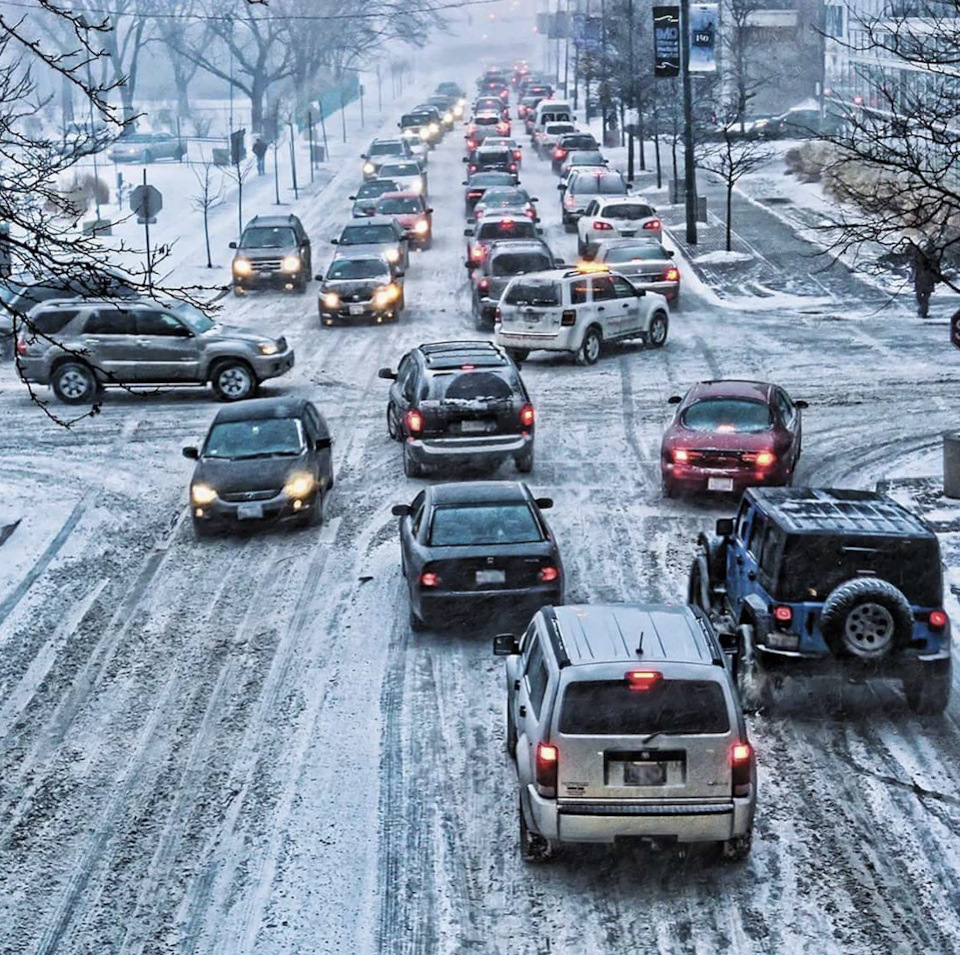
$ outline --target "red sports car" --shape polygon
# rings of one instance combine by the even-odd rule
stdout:
[[[786,485],[791,481],[801,450],[801,409],[808,407],[805,401],[793,401],[781,387],[769,383],[738,380],[712,380],[697,383],[683,398],[675,396],[668,401],[679,406],[672,422],[663,435],[661,449],[661,471],[664,496],[670,497],[681,491],[740,492],[746,487],[761,485]]]

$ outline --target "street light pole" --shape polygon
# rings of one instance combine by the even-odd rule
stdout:
[[[629,41],[628,55],[629,85],[629,96],[631,115],[637,107],[636,98],[635,75],[634,26],[634,0],[628,0],[628,21],[627,25]],[[630,122],[628,132],[628,173],[627,178],[631,183],[634,179],[635,169],[635,130]]]
[[[696,217],[696,189],[692,97],[692,82],[689,68],[690,50],[689,11],[689,0],[680,0],[681,21],[682,87],[684,122],[684,167],[686,227],[685,236],[688,244],[696,245],[698,240]]]

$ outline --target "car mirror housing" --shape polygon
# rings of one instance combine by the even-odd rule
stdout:
[[[558,184],[556,188],[557,188],[558,191],[560,191],[564,190],[565,186],[562,184]]]
[[[467,157],[463,157],[462,160],[463,163],[467,163],[469,162],[469,158]]]
[[[231,241],[228,246],[231,249],[237,249],[238,245],[236,241]]]
[[[182,448],[182,453],[183,457],[192,460],[199,460],[199,448],[192,446]]]
[[[397,517],[403,517],[408,516],[411,512],[411,506],[403,504],[393,505],[391,509],[392,514]]]
[[[682,400],[681,396],[673,395],[667,399],[667,403],[671,405],[675,405],[680,404]]]
[[[468,184],[468,182],[463,180],[461,184],[464,186],[467,186]]]
[[[331,240],[331,244],[336,245],[340,244],[339,243],[339,239],[335,238]]]
[[[805,400],[800,399],[794,402],[795,406],[799,409],[805,409],[809,408],[809,403]]]
[[[511,634],[500,634],[494,637],[493,646],[494,655],[501,656],[517,655],[520,651],[519,644],[515,636]]]
[[[395,372],[389,367],[379,368],[378,377],[384,379],[392,380],[396,380],[397,376]]]
[[[369,158],[367,157],[369,156],[365,153],[361,154],[360,153],[360,158],[365,159]]]
[[[668,257],[670,258],[674,258],[675,256],[675,250],[669,249],[671,250],[665,250]]]
[[[316,282],[321,282],[325,279],[322,273],[317,273],[314,277]]]
[[[469,238],[474,236],[474,230],[471,228],[466,228],[468,229],[464,229],[464,236]]]
[[[357,197],[354,195],[352,195],[347,198],[351,201],[357,201]]]
[[[734,520],[731,518],[721,518],[716,520],[716,535],[722,537],[728,537],[732,535],[734,530]]]
[[[553,507],[554,503],[552,498],[543,497],[541,498],[536,498],[535,502],[538,508],[542,510],[549,509]]]

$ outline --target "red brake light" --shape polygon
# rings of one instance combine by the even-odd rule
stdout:
[[[483,278],[478,283],[478,289],[481,291],[485,291],[489,289],[490,283],[489,279]]]
[[[555,149],[553,154],[555,158],[559,159],[563,159],[566,155],[566,151],[559,147]]]
[[[630,689],[641,690],[646,690],[651,688],[662,679],[662,674],[657,671],[644,671],[631,671],[626,674],[626,679],[630,686]]]
[[[545,566],[540,569],[539,574],[539,578],[541,582],[552,582],[558,579],[559,575],[559,569],[554,566]]]
[[[933,610],[929,616],[929,624],[932,629],[940,630],[946,626],[948,622],[947,614],[941,610]]]
[[[556,746],[542,742],[537,745],[536,758],[536,784],[541,796],[550,797],[555,796],[557,784],[559,752]]]
[[[680,277],[679,270],[675,267],[668,267],[663,274],[663,280],[668,281],[679,281]]]
[[[772,452],[766,451],[760,451],[756,457],[756,465],[760,468],[765,468],[771,466],[776,461],[775,456]]]
[[[484,254],[482,246],[475,246],[471,251],[471,258],[476,261],[482,260]]]
[[[661,220],[657,219],[653,219],[644,223],[643,226],[644,229],[653,230],[659,230],[661,227]]]
[[[528,208],[525,212],[526,216],[532,219],[536,219],[536,212],[533,208]]]
[[[521,410],[520,415],[521,424],[527,428],[532,427],[535,421],[535,411],[532,404],[525,404]]]
[[[561,326],[566,327],[571,327],[575,325],[576,321],[576,310],[564,310],[561,314]]]
[[[751,769],[753,754],[752,746],[747,742],[736,743],[731,747],[730,754],[732,773],[732,792],[734,796],[744,797],[750,795],[751,779]]]
[[[731,753],[731,762],[735,765],[750,761],[752,753],[752,746],[748,743],[737,743],[732,746]]]
[[[793,620],[793,612],[791,607],[783,605],[774,607],[773,616],[777,622],[788,624]]]
[[[420,576],[420,580],[421,586],[428,587],[434,587],[438,586],[440,579],[439,575],[434,572],[423,572]]]
[[[25,337],[21,337],[17,339],[16,347],[16,351],[19,356],[27,355],[28,347]]]
[[[597,231],[610,231],[613,227],[608,223],[604,222],[600,220],[595,220],[592,224],[592,228]]]
[[[413,408],[407,411],[405,416],[407,428],[411,435],[416,435],[422,432],[423,426],[423,417],[421,413]]]
[[[515,172],[517,170],[517,166],[516,163],[511,163],[509,168],[511,172]]]
[[[475,370],[476,365],[467,363],[468,364],[462,364],[459,368],[463,371],[470,371]]]
[[[520,160],[522,155],[522,149],[518,149],[514,151],[514,158],[518,160]]]
[[[498,307],[495,312],[494,319],[494,324],[501,323],[502,319],[502,310]]]
[[[689,461],[689,454],[687,450],[682,448],[677,448],[673,450],[672,454],[674,462],[685,463]]]
[[[512,228],[514,224],[514,220],[511,218],[505,218],[500,220],[500,226],[508,229]]]
[[[467,147],[468,151],[477,148],[477,141],[471,139],[467,141]]]

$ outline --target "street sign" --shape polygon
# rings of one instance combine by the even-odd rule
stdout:
[[[129,209],[136,214],[138,223],[155,223],[157,215],[162,208],[162,195],[154,186],[145,184],[136,187],[130,192]]]
[[[718,21],[718,4],[691,4],[690,9],[690,56],[688,69],[692,73],[717,72],[716,56],[716,45]]]
[[[680,11],[678,6],[655,6],[653,10],[654,30],[654,50],[655,54],[654,73],[655,77],[675,77],[680,75]]]

